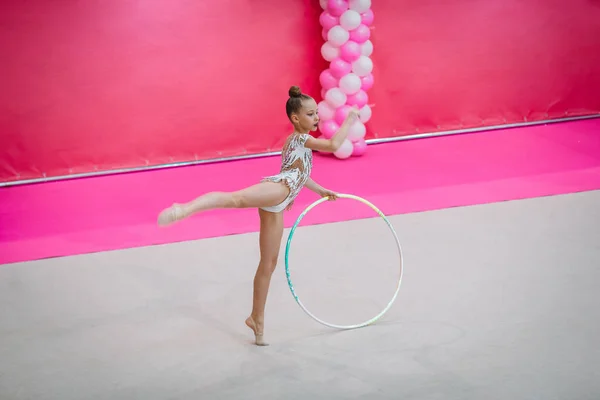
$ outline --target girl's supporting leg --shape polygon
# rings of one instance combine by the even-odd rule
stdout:
[[[272,182],[266,181],[251,186],[235,192],[210,192],[200,196],[190,202],[183,204],[175,204],[159,213],[158,224],[162,226],[167,225],[190,216],[196,213],[213,209],[224,208],[256,208],[274,206],[283,202],[290,192],[288,186],[282,182]]]
[[[271,279],[273,273],[276,267],[278,259],[284,227],[283,218],[283,213],[272,213],[259,209],[260,221],[260,232],[259,236],[260,256],[260,261],[254,279],[254,286],[253,305],[251,315],[247,318],[246,323],[254,332],[255,336],[255,343],[258,345],[268,345],[263,341],[264,317],[265,307]]]

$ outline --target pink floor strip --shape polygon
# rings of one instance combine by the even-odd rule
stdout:
[[[325,156],[316,156],[313,178],[324,186],[340,192],[355,194],[371,201],[388,215],[600,189],[600,119],[391,143],[370,146],[365,157],[341,161]],[[65,181],[0,189],[0,264],[196,239],[258,231],[257,210],[222,210],[205,213],[166,229],[156,227],[156,214],[174,201],[186,201],[204,192],[214,190],[234,190],[254,182],[279,170],[279,157],[257,159]],[[332,222],[376,216],[368,207],[349,200],[342,200],[334,204],[326,203],[309,212],[302,225]],[[294,210],[286,214],[286,226],[291,226],[304,207],[316,199],[316,195],[305,189],[296,202]]]

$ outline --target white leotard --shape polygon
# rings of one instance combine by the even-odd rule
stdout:
[[[262,207],[263,210],[271,212],[279,212],[283,210],[295,199],[310,176],[312,169],[312,163],[313,159],[312,150],[303,146],[311,135],[305,134],[293,133],[287,140],[282,151],[282,161],[280,173],[276,175],[263,178],[263,181],[279,182],[284,181],[290,189],[290,193],[283,202],[275,206],[269,207]]]

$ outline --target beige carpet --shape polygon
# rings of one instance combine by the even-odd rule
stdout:
[[[391,217],[404,249],[405,272],[400,294],[391,310],[375,325],[358,330],[338,332],[312,321],[296,304],[285,281],[283,258],[285,237],[267,308],[267,338],[272,345],[261,349],[250,344],[251,336],[243,322],[250,309],[251,284],[258,255],[256,234],[245,235],[0,266],[0,400],[173,399],[445,399],[535,399],[594,400],[600,398],[600,314],[600,191],[567,195]],[[374,219],[299,228],[294,239],[291,257],[292,276],[299,295],[307,307],[324,320],[341,324],[358,322],[378,313],[393,293],[398,273],[398,258],[391,235],[382,220]]]

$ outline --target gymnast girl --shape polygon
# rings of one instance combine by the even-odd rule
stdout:
[[[254,332],[256,345],[263,346],[268,344],[264,341],[264,311],[271,278],[277,264],[284,227],[283,218],[283,210],[290,210],[296,197],[304,186],[321,196],[333,201],[337,198],[336,193],[323,187],[310,178],[312,167],[312,151],[333,152],[340,148],[347,136],[349,128],[358,118],[358,109],[354,107],[336,133],[331,139],[314,138],[308,132],[317,130],[319,121],[317,104],[313,98],[301,92],[299,86],[292,86],[289,90],[289,97],[286,103],[286,113],[295,130],[287,139],[282,150],[282,162],[279,174],[263,178],[261,182],[235,192],[209,192],[187,203],[176,203],[161,212],[158,217],[158,226],[165,226],[204,211],[222,208],[258,208],[260,220],[259,246],[260,250],[260,260],[254,279],[253,307],[250,315],[244,323]]]

